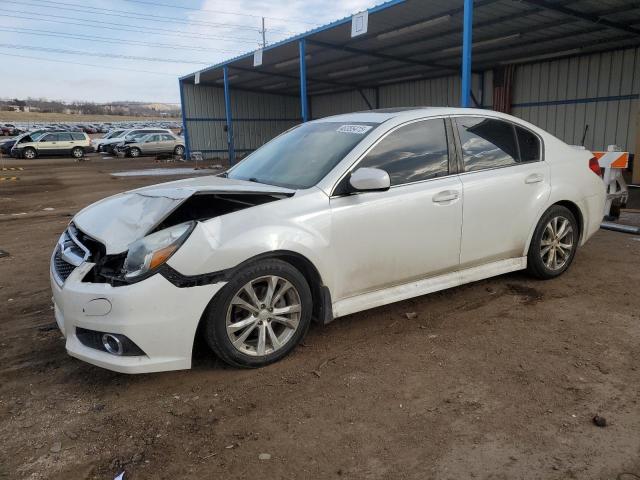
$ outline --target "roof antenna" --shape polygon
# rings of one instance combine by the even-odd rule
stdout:
[[[582,146],[584,146],[587,133],[589,126],[589,124],[586,124],[585,127],[582,138],[581,143]]]

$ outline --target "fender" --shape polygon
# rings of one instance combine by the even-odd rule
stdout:
[[[523,252],[523,256],[527,256],[533,235],[542,217],[549,208],[557,204],[568,204],[573,205],[575,209],[579,214],[577,219],[580,230],[580,240],[579,245],[582,245],[586,240],[584,236],[584,215],[585,217],[584,208],[579,201],[571,200],[567,200],[565,195],[559,195],[557,191],[556,192],[552,191],[548,204],[538,212],[535,223],[532,226],[528,234],[526,243]],[[574,210],[571,207],[570,210]]]

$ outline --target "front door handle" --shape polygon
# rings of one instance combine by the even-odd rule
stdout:
[[[530,184],[542,182],[544,179],[544,174],[535,173],[530,175],[525,178],[525,184]]]
[[[444,203],[453,201],[459,198],[459,192],[454,190],[447,190],[437,193],[431,200],[435,203]]]

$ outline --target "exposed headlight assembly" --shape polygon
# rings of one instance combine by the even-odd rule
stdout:
[[[134,280],[147,275],[162,265],[173,255],[189,236],[195,226],[195,222],[188,222],[173,226],[151,234],[131,244],[130,244],[124,264],[125,275],[125,279]]]

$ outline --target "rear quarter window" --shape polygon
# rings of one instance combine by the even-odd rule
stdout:
[[[76,132],[72,132],[71,135],[72,139],[75,140],[84,140],[86,139],[86,135],[84,133]]]
[[[535,134],[524,128],[516,126],[516,134],[520,150],[521,162],[533,162],[541,160],[541,150],[540,139]]]

